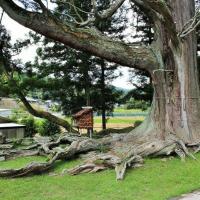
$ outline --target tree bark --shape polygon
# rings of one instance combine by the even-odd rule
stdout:
[[[166,25],[160,22],[156,22],[157,40],[154,42],[158,49],[157,54],[157,59],[159,64],[159,68],[150,72],[154,89],[154,94],[151,112],[142,127],[138,127],[138,132],[143,132],[143,135],[153,135],[162,140],[164,140],[172,135],[174,135],[182,140],[186,143],[191,143],[200,139],[199,128],[200,113],[199,112],[199,87],[196,52],[197,45],[195,33],[191,33],[185,40],[179,40],[178,44],[174,44],[170,39],[170,35],[166,30]],[[182,0],[181,3],[177,0],[169,0],[168,2],[171,7],[172,16],[176,26],[176,32],[179,33],[187,22],[194,16],[195,11],[194,0]]]

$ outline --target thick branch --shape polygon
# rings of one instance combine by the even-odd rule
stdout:
[[[130,46],[122,42],[114,41],[98,32],[94,29],[84,28],[77,28],[71,24],[65,24],[57,19],[53,16],[49,16],[48,18],[44,15],[40,13],[26,11],[18,6],[11,0],[3,1],[5,0],[0,0],[0,5],[10,17],[19,23],[45,36],[79,50],[85,51],[105,59],[109,61],[117,63],[121,65],[126,66],[142,69],[151,70],[156,67],[157,63],[154,54],[150,48],[145,46]]]
[[[76,132],[75,130],[72,130],[72,128],[70,124],[65,120],[56,116],[51,114],[51,113],[45,111],[39,110],[34,109],[21,92],[19,92],[17,93],[20,99],[28,111],[28,112],[37,117],[46,119],[65,128],[67,131],[71,131]]]

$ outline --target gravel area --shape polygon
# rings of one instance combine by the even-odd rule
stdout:
[[[200,191],[195,191],[195,192],[183,195],[181,197],[170,199],[171,200],[200,200]]]

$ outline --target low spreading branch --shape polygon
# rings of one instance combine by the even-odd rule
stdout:
[[[77,131],[73,129],[71,125],[70,125],[68,121],[67,121],[62,118],[56,116],[46,111],[41,110],[37,110],[30,104],[22,93],[23,92],[17,91],[17,94],[20,99],[22,102],[24,106],[25,106],[29,113],[33,114],[32,115],[37,117],[46,119],[60,126],[64,127],[67,131],[76,133]]]

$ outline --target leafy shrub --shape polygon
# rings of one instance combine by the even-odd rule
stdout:
[[[150,106],[150,102],[142,100],[136,100],[133,98],[131,98],[126,104],[126,108],[129,109],[142,109],[142,111],[143,111],[147,110]]]
[[[16,122],[20,123],[20,121],[24,118],[26,118],[31,115],[29,114],[22,109],[20,108],[18,109],[13,109],[12,111],[12,115],[11,113],[10,119]]]
[[[11,118],[14,122],[20,123],[26,126],[25,131],[25,137],[33,137],[35,133],[39,133],[43,136],[49,136],[57,134],[59,134],[61,131],[59,126],[47,120],[35,118],[33,117],[29,114],[20,109],[15,109],[17,110],[13,110],[13,112]]]
[[[27,117],[23,117],[20,121],[20,123],[26,126],[25,131],[25,137],[33,137],[34,134],[37,133],[35,122],[33,117],[29,116]]]
[[[61,106],[59,105],[54,105],[56,104],[52,105],[50,109],[52,110],[50,111],[56,112],[60,112],[61,110]]]
[[[58,125],[47,120],[44,120],[41,126],[38,131],[39,131],[39,133],[43,136],[50,136],[58,134],[62,133],[61,132],[60,127]]]
[[[37,131],[34,117],[33,117],[22,109],[20,108],[18,109],[14,109],[12,110],[12,114],[10,118],[11,120],[24,125],[26,126],[25,131],[25,137],[33,137],[34,134],[38,132]]]

